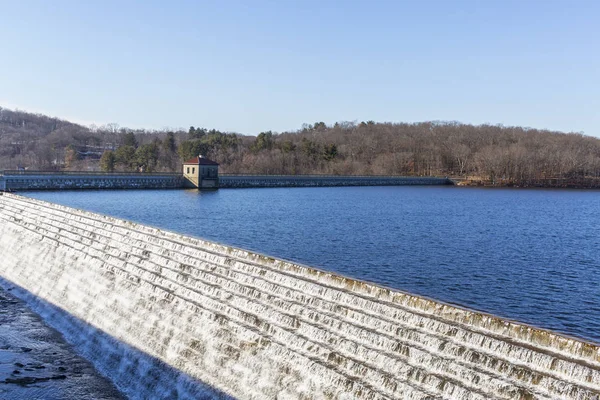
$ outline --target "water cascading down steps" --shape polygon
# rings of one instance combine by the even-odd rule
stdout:
[[[0,195],[0,283],[16,287],[13,292],[24,299],[130,398],[192,398],[233,397],[241,399],[285,398],[296,399],[596,399],[600,398],[600,346],[475,311],[468,310],[239,249],[109,217],[10,194]]]

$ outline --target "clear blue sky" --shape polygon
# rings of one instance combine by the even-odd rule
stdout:
[[[500,123],[600,135],[600,1],[559,1],[539,0],[501,1],[316,1],[304,0],[250,1],[54,1],[0,0],[0,106],[44,113],[88,124],[116,122],[122,126],[151,128],[200,126],[251,134],[266,130],[280,131],[299,128],[303,122],[353,120],[399,121],[454,120],[470,123]]]

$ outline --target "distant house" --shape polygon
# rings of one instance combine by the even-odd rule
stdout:
[[[219,179],[218,174],[218,168],[219,164],[200,155],[199,156],[183,163],[183,175],[186,181],[186,187],[194,187],[200,189],[211,189],[218,188]]]

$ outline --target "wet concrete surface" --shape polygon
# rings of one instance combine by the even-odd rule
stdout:
[[[74,351],[58,332],[44,324],[40,317],[31,311],[25,303],[10,294],[10,290],[6,290],[0,287],[0,400],[33,400],[42,399],[47,400],[70,399],[125,399],[110,381],[100,375],[87,360],[77,355]]]

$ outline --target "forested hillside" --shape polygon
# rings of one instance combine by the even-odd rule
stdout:
[[[194,127],[184,130],[131,130],[114,124],[98,127],[86,127],[55,118],[0,108],[0,169],[14,169],[136,171],[178,171],[181,161],[202,154],[219,162],[223,173],[380,175],[405,175],[470,177],[476,180],[507,184],[543,184],[551,179],[592,180],[600,178],[600,139],[580,134],[493,125],[471,125],[452,122],[394,123],[356,122],[341,122],[330,125],[321,122],[307,124],[297,131],[280,133],[262,132],[255,137]]]

